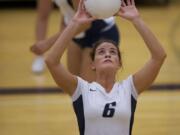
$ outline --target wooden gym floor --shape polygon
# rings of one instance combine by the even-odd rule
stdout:
[[[8,95],[10,94],[0,95],[0,135],[52,135],[78,135],[78,131],[77,124],[75,120],[75,116],[72,109],[70,97],[64,94],[60,94],[18,94]],[[0,11],[0,89],[11,88],[23,88],[26,92],[27,88],[39,88],[56,87],[56,86],[47,69],[43,75],[34,75],[31,71],[31,65],[34,56],[29,50],[30,45],[34,43],[34,32],[36,13],[34,9],[4,9]],[[176,135],[180,134],[180,90],[178,87],[174,90],[148,91],[144,93],[139,97],[135,118],[133,133],[135,135],[149,135],[153,134],[162,135]],[[167,7],[156,7],[140,8],[140,11],[144,19],[155,33],[163,44],[168,54],[167,59],[155,83],[164,85],[171,84],[170,86],[179,86],[180,82],[180,39],[178,35],[180,35],[180,21],[177,23],[180,16],[180,4],[174,4]],[[121,49],[123,56],[123,62],[124,68],[119,73],[117,77],[120,80],[129,74],[135,72],[138,68],[142,66],[145,61],[148,57],[147,52],[142,41],[137,33],[134,29],[131,24],[121,19],[117,18],[117,22],[121,32]],[[49,36],[59,30],[59,15],[56,9],[51,15],[48,34]],[[63,61],[66,65],[65,55]]]

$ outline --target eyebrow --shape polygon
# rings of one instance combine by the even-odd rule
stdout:
[[[97,51],[100,50],[104,50],[106,48],[98,48]]]
[[[118,50],[115,48],[109,48],[112,50]]]
[[[117,48],[111,48],[109,49],[117,52],[118,52]]]
[[[106,48],[98,48],[96,51],[104,50]],[[110,48],[110,50],[114,50],[117,51],[117,49],[115,48]]]

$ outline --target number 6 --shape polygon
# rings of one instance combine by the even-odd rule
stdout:
[[[115,112],[115,110],[116,102],[111,102],[113,103],[107,103],[105,106],[103,113],[103,117],[113,117],[113,116]]]

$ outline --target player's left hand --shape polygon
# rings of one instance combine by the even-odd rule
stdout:
[[[130,21],[134,21],[133,20],[140,17],[139,11],[137,9],[135,5],[135,1],[133,0],[122,0],[122,4],[120,10],[116,15],[120,16],[121,17]]]

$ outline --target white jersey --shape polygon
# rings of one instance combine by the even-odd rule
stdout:
[[[109,94],[107,93],[103,87],[99,84],[95,82],[91,83],[89,83],[86,81],[78,77],[78,84],[76,89],[72,97],[74,110],[76,114],[78,122],[79,127],[80,135],[131,135],[133,122],[134,118],[134,114],[136,106],[136,100],[138,96],[136,89],[135,89],[133,81],[132,76],[130,76],[125,80],[121,82],[116,82],[113,87]]]

